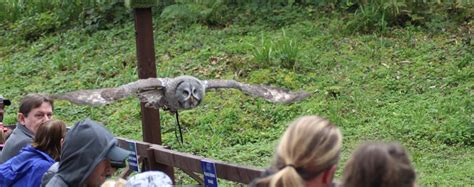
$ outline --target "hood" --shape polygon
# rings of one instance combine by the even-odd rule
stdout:
[[[117,140],[113,136],[103,125],[89,119],[86,119],[75,124],[73,128],[69,130],[65,138],[60,158],[59,169],[57,175],[63,179],[69,186],[78,186],[84,183],[87,177],[91,174],[93,170],[106,156],[108,151],[117,144]]]

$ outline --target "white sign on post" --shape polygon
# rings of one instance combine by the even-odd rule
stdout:
[[[131,151],[130,156],[128,158],[128,162],[129,166],[133,171],[140,172],[140,166],[139,168],[138,158],[137,147],[136,142],[132,141],[127,141],[128,145],[128,150]]]
[[[201,165],[204,177],[204,186],[207,187],[216,187],[218,186],[217,179],[216,171],[215,167],[215,163],[214,163],[210,161],[201,160]]]

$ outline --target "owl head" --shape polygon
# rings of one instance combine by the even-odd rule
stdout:
[[[190,109],[198,106],[204,97],[205,89],[201,81],[193,77],[189,76],[181,76],[174,79],[170,84],[170,85],[166,91],[165,95],[168,99],[168,104],[171,109]]]

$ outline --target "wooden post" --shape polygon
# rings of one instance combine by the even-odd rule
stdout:
[[[138,76],[140,79],[144,79],[157,76],[156,71],[155,57],[153,32],[152,15],[152,7],[156,5],[157,1],[129,0],[125,2],[127,7],[134,8],[136,37],[136,44],[137,64]],[[142,121],[142,130],[144,143],[145,142],[162,145],[161,134],[160,119],[159,110],[145,107],[145,103],[141,103]],[[160,169],[170,176],[174,183],[174,172],[173,167],[159,164],[148,164],[148,168],[152,170]]]
[[[152,77],[156,77],[156,72],[155,57],[153,35],[152,21],[151,8],[135,8],[135,21],[136,37],[137,63],[138,76],[140,79],[144,79]],[[154,109],[145,107],[143,102],[141,104],[142,118],[143,130],[143,140],[150,143],[157,144],[162,144],[161,140],[160,123],[159,110]]]

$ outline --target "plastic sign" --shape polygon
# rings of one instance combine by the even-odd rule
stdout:
[[[128,162],[129,166],[133,171],[140,172],[140,169],[138,161],[137,147],[136,142],[131,141],[127,141],[128,145],[128,150],[131,151],[130,156],[128,158]]]
[[[209,161],[201,160],[201,165],[204,177],[204,186],[207,187],[216,187],[218,186],[217,179],[216,171],[215,167],[215,163]]]

